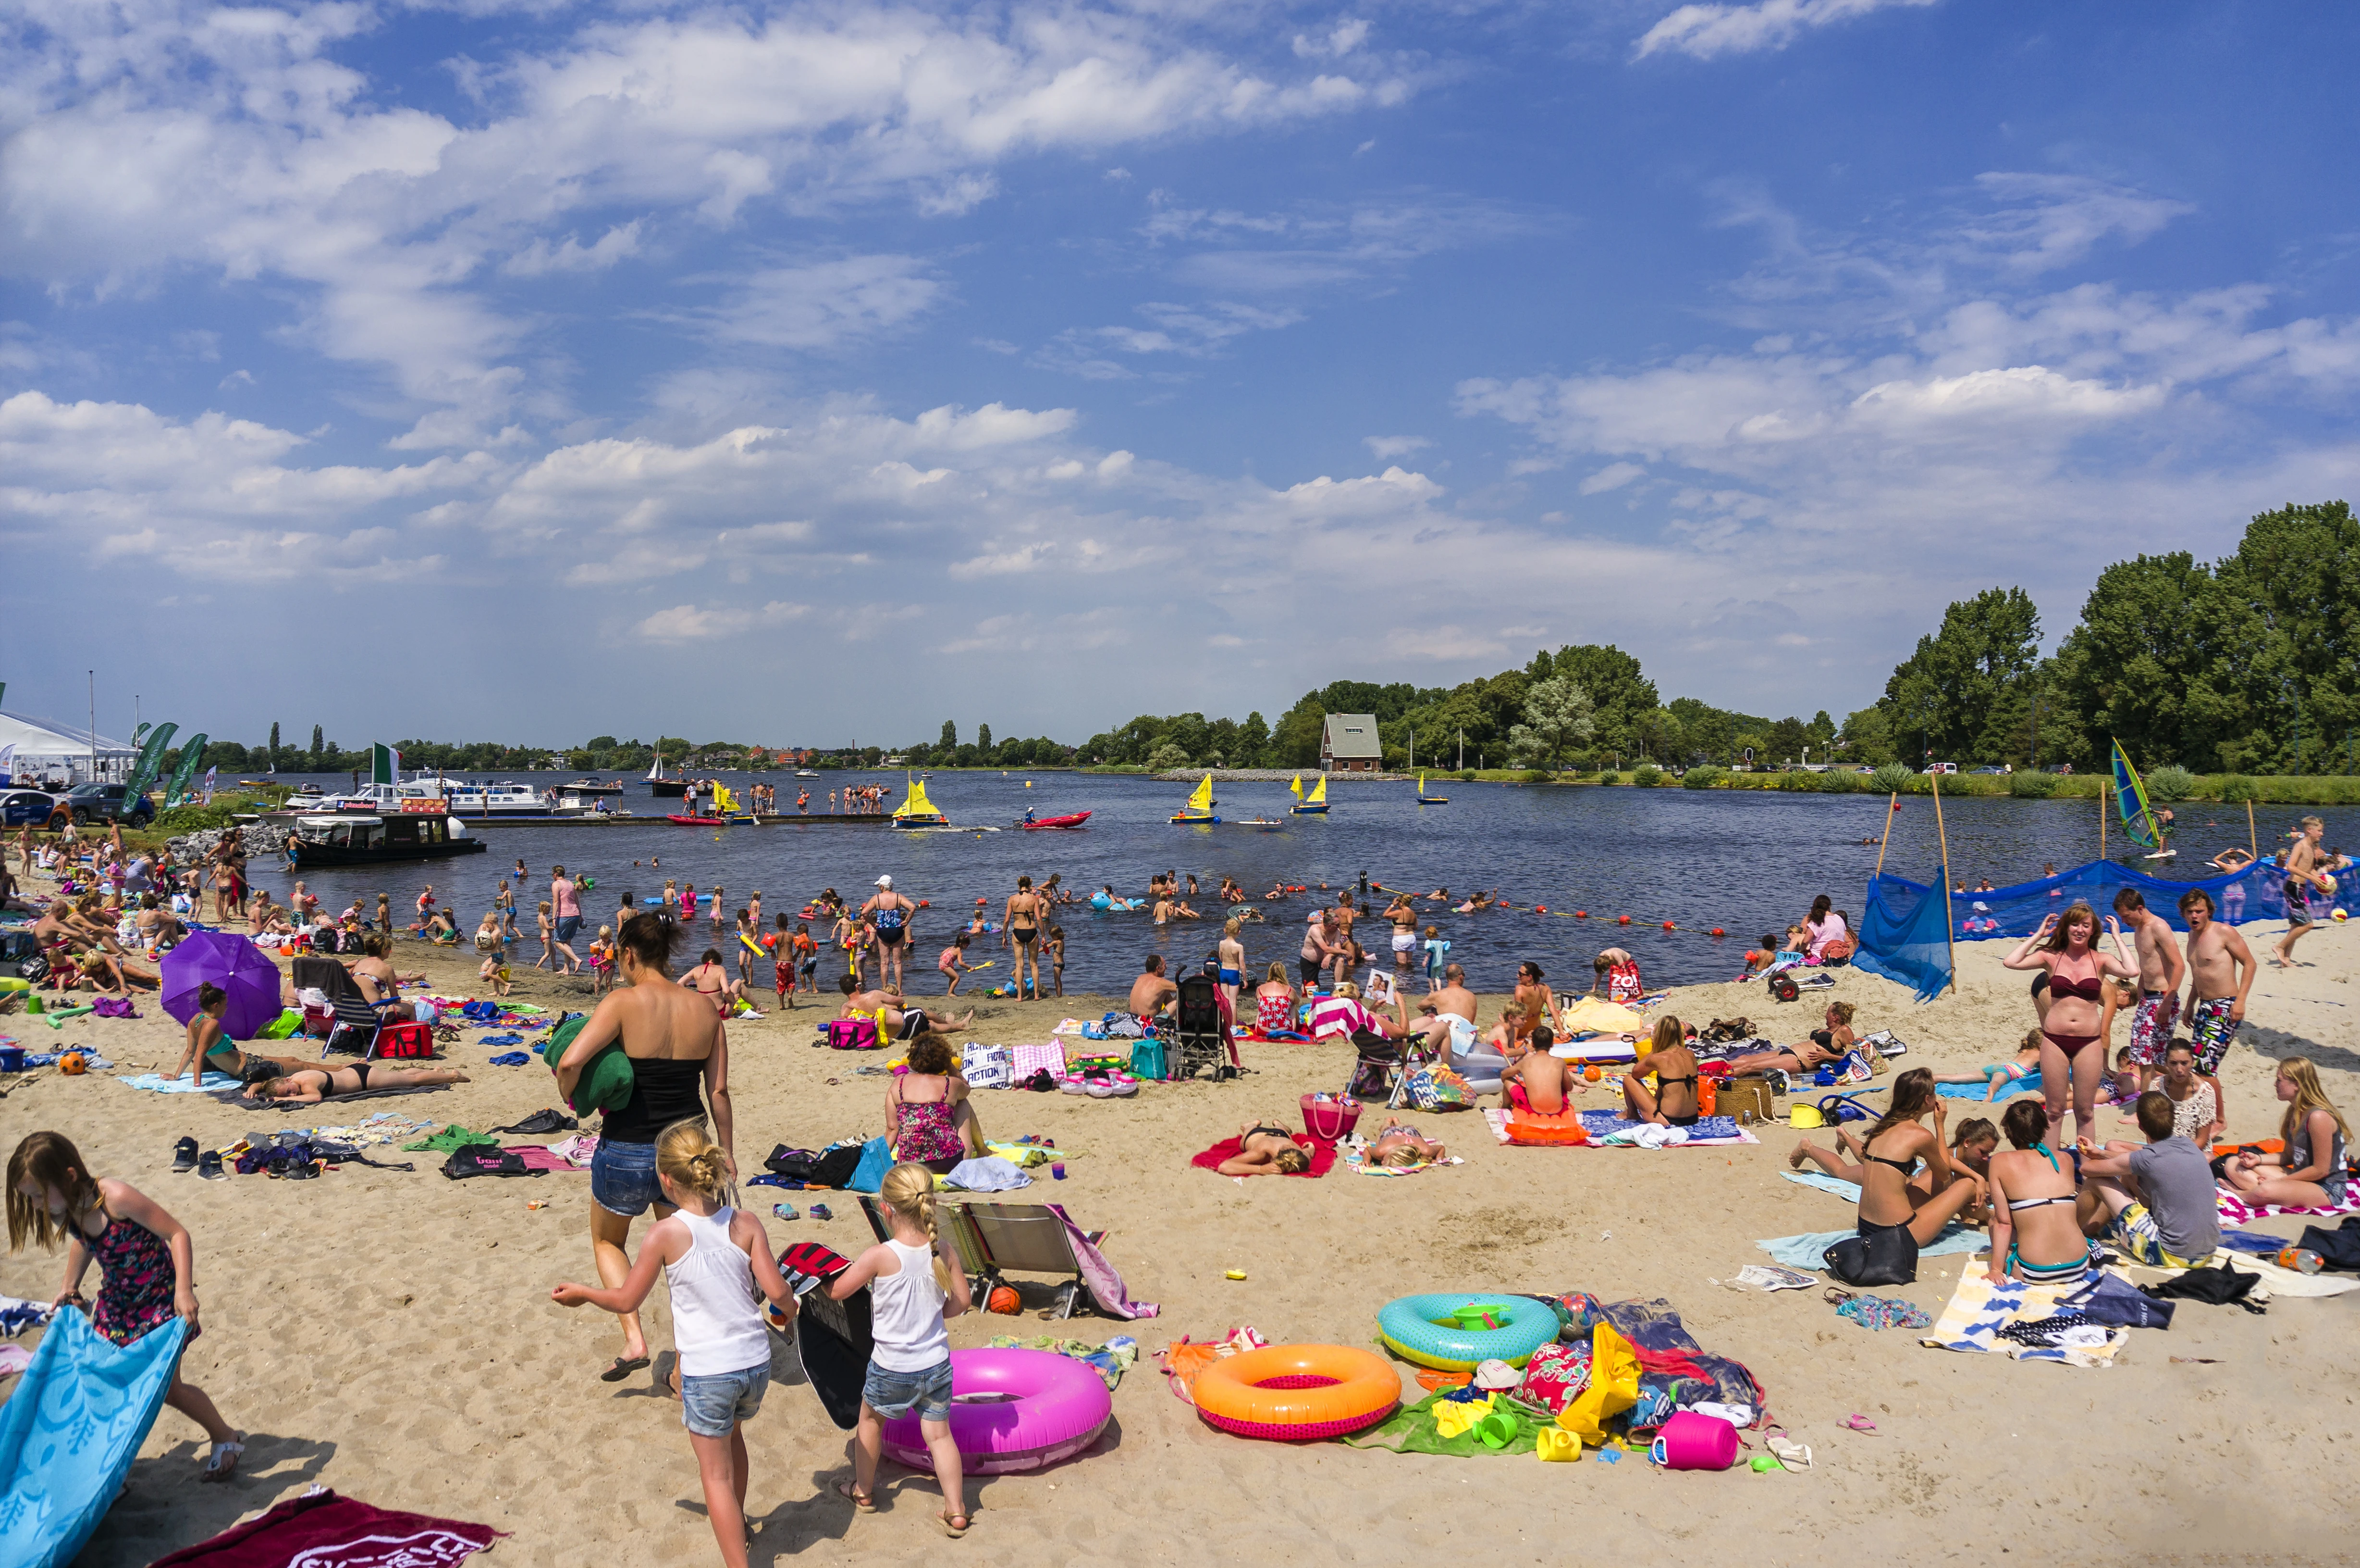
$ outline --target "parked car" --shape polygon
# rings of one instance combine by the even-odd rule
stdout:
[[[1923,770],[1927,775],[1946,774],[1956,774],[1959,770],[1956,763],[1943,762],[1934,762],[1927,765]]]
[[[15,828],[28,824],[44,828],[62,824],[58,799],[47,792],[24,789],[11,789],[0,794],[0,826]]]
[[[1973,775],[2000,775],[2005,771],[2002,768],[1991,766],[1981,766],[1969,770]]]
[[[156,813],[152,800],[145,793],[130,798],[126,785],[121,783],[91,782],[77,786],[66,793],[62,803],[79,824],[119,820],[129,825],[141,826],[152,822]]]

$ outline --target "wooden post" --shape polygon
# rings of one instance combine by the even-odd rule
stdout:
[[[1889,800],[1887,815],[1885,823],[1885,831],[1879,838],[1879,853],[1874,877],[1881,877],[1882,866],[1889,842],[1892,817],[1897,807],[1897,789],[1892,793]]]
[[[2102,782],[2100,796],[2101,861],[2107,859],[2107,810],[2109,803],[2109,791],[2113,789],[2110,781]]]
[[[1952,879],[1947,855],[1947,839],[1939,800],[1939,774],[1929,775],[1937,820],[1942,867],[1941,890],[1945,909],[1946,940],[1950,967],[1950,988],[1954,994],[1956,990],[1955,924],[1950,900]]]
[[[2246,802],[2249,825],[2249,848],[2255,862],[2258,864],[2258,847],[2252,800],[2250,796]]]

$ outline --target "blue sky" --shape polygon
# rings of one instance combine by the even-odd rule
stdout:
[[[823,744],[926,736],[943,720],[1077,740],[1142,712],[1266,713],[1338,676],[1448,684],[1567,641],[1612,640],[1639,654],[1664,691],[1771,713],[1862,706],[1951,597],[2020,583],[2061,636],[2101,566],[2145,550],[2224,553],[2251,512],[2354,494],[2359,220],[2331,89],[2355,63],[2352,14],[2331,5],[1976,5],[1948,0],[1557,5],[568,5],[556,0],[250,6],[18,0],[0,59],[0,665],[11,708],[72,713],[96,665],[104,728],[142,712],[244,738],[323,722],[335,738],[687,734]]]

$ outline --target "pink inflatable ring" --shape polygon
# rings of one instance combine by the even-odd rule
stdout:
[[[1111,1394],[1096,1371],[1085,1363],[1050,1352],[1022,1348],[952,1350],[954,1394],[949,1419],[950,1431],[967,1473],[986,1475],[1045,1468],[1082,1452],[1097,1440],[1111,1419]],[[882,1443],[884,1454],[911,1468],[931,1472],[934,1466],[915,1412],[883,1421]]]

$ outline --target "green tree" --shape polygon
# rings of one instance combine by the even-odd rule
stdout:
[[[310,751],[311,768],[315,772],[321,768],[325,749],[323,730],[322,726],[315,724]]]
[[[1277,768],[1306,768],[1317,766],[1327,712],[1317,691],[1306,694],[1283,715],[1274,729],[1271,747]]]
[[[988,757],[992,752],[993,745],[990,728],[988,724],[978,725],[976,744],[979,753]]]
[[[1846,756],[1851,760],[1874,768],[1894,761],[1896,753],[1886,711],[1883,706],[1873,705],[1869,708],[1849,713],[1839,737]]]
[[[1529,766],[1545,762],[1553,769],[1559,766],[1567,751],[1587,745],[1596,726],[1592,702],[1587,691],[1578,682],[1557,676],[1537,681],[1528,691],[1524,707],[1524,723],[1512,727],[1508,742],[1513,760]]]
[[[2081,623],[2064,638],[2053,664],[2054,681],[2039,683],[2039,695],[2054,690],[2062,722],[2052,724],[2044,755],[2085,768],[2103,767],[2112,741],[2119,740],[2141,766],[2180,761],[2210,770],[2246,757],[2258,726],[2286,707],[2252,679],[2257,670],[2282,670],[2286,660],[2265,615],[2187,551],[2117,562],[2103,571],[2084,603]]]
[[[954,721],[946,720],[943,723],[937,745],[945,751],[955,751],[957,745],[956,728]]]
[[[268,754],[270,766],[275,766],[280,751],[280,732],[279,724],[274,721],[270,729]]]
[[[1950,604],[1937,632],[1920,638],[1914,653],[1893,671],[1884,700],[1893,732],[1942,759],[1999,756],[2005,749],[2017,687],[2037,663],[2039,631],[2038,608],[2021,588],[1994,588],[1968,600]]]
[[[1191,758],[1181,746],[1167,742],[1157,748],[1146,760],[1146,765],[1152,771],[1162,772],[1189,767]]]
[[[1553,654],[1538,653],[1524,672],[1535,682],[1556,677],[1579,684],[1593,702],[1594,737],[1596,746],[1632,754],[1639,744],[1631,727],[1635,717],[1660,706],[1656,687],[1644,676],[1639,660],[1612,645],[1568,645]]]
[[[2256,741],[2276,750],[2278,766],[2289,772],[2351,770],[2354,731],[2360,726],[2360,526],[2347,503],[2339,502],[2289,506],[2253,517],[2234,557],[2222,562],[2217,575],[2234,598],[2264,630],[2265,643],[2248,647],[2240,695],[2263,722]],[[2252,767],[2254,759],[2241,759],[2234,767]]]
[[[1776,721],[1769,728],[1766,761],[1775,764],[1797,763],[1803,760],[1803,751],[1809,744],[1809,732],[1800,720],[1792,715]]]
[[[1249,767],[1265,765],[1270,744],[1270,729],[1259,710],[1251,712],[1246,721],[1240,727],[1238,739],[1239,765]]]

